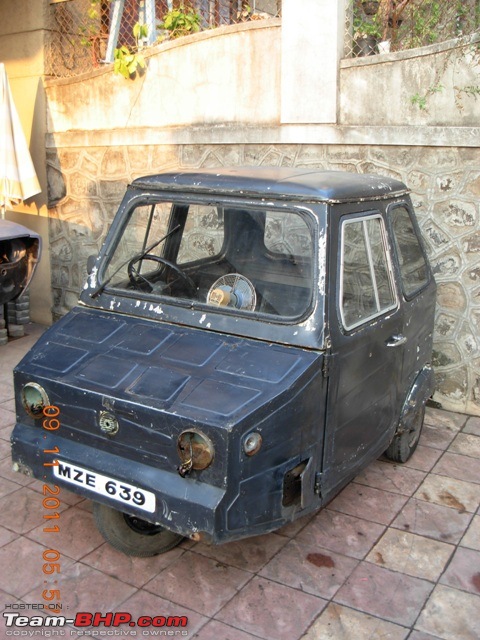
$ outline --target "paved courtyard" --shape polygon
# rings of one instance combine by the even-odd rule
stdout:
[[[135,616],[188,616],[187,630],[132,627],[93,629],[20,627],[8,630],[0,621],[0,638],[19,637],[112,637],[187,637],[202,640],[417,640],[478,640],[480,633],[480,418],[428,408],[420,445],[411,460],[403,466],[380,460],[374,462],[322,511],[268,535],[213,548],[187,540],[167,554],[148,559],[128,558],[107,545],[94,526],[90,502],[62,489],[60,496],[60,533],[44,533],[43,483],[11,471],[9,438],[15,419],[11,370],[42,332],[40,326],[28,325],[25,336],[0,347],[0,570],[0,610],[38,616],[38,610],[17,608],[23,604],[43,603],[42,590],[59,589],[64,614],[69,619],[79,612],[127,612]],[[43,574],[46,548],[59,552],[60,573]]]

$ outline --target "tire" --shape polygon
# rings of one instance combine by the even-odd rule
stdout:
[[[425,406],[423,403],[417,410],[413,420],[412,428],[410,431],[395,435],[391,443],[384,453],[385,457],[395,462],[404,463],[408,461],[416,449],[417,448],[423,425],[425,412]]]
[[[129,556],[146,557],[157,555],[168,551],[178,545],[183,540],[182,536],[170,531],[159,525],[152,524],[144,520],[124,513],[102,504],[93,502],[93,514],[97,528],[108,543],[118,550]]]

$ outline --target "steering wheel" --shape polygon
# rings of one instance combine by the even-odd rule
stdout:
[[[128,264],[127,270],[130,281],[135,288],[142,290],[138,278],[140,278],[145,283],[147,292],[151,292],[153,288],[150,282],[142,275],[134,268],[135,263],[145,260],[148,260],[156,262],[166,267],[176,273],[185,283],[193,294],[196,292],[196,286],[192,279],[177,265],[162,257],[151,254],[146,254],[139,257],[134,257]]]

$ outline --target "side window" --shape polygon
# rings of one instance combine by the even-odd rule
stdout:
[[[342,223],[341,232],[340,310],[343,325],[347,329],[351,329],[395,307],[396,299],[393,286],[390,266],[386,248],[384,224],[380,216],[372,215],[364,218],[347,219]]]
[[[398,206],[389,210],[389,214],[392,225],[396,255],[398,260],[401,275],[403,290],[406,297],[411,296],[428,283],[428,270],[425,258],[417,235],[407,208],[402,206]]]

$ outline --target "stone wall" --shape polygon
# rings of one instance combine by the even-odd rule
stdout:
[[[480,415],[480,359],[478,345],[480,330],[480,233],[479,229],[480,153],[477,148],[327,144],[294,145],[280,144],[215,144],[178,145],[149,145],[66,147],[50,150],[48,161],[51,209],[50,230],[51,262],[53,276],[54,314],[57,318],[66,313],[76,302],[86,275],[86,261],[89,254],[96,253],[103,240],[128,182],[137,176],[177,167],[190,168],[229,165],[267,165],[304,166],[386,174],[400,178],[412,188],[414,203],[438,284],[438,308],[434,343],[437,384],[436,399],[446,408]]]

